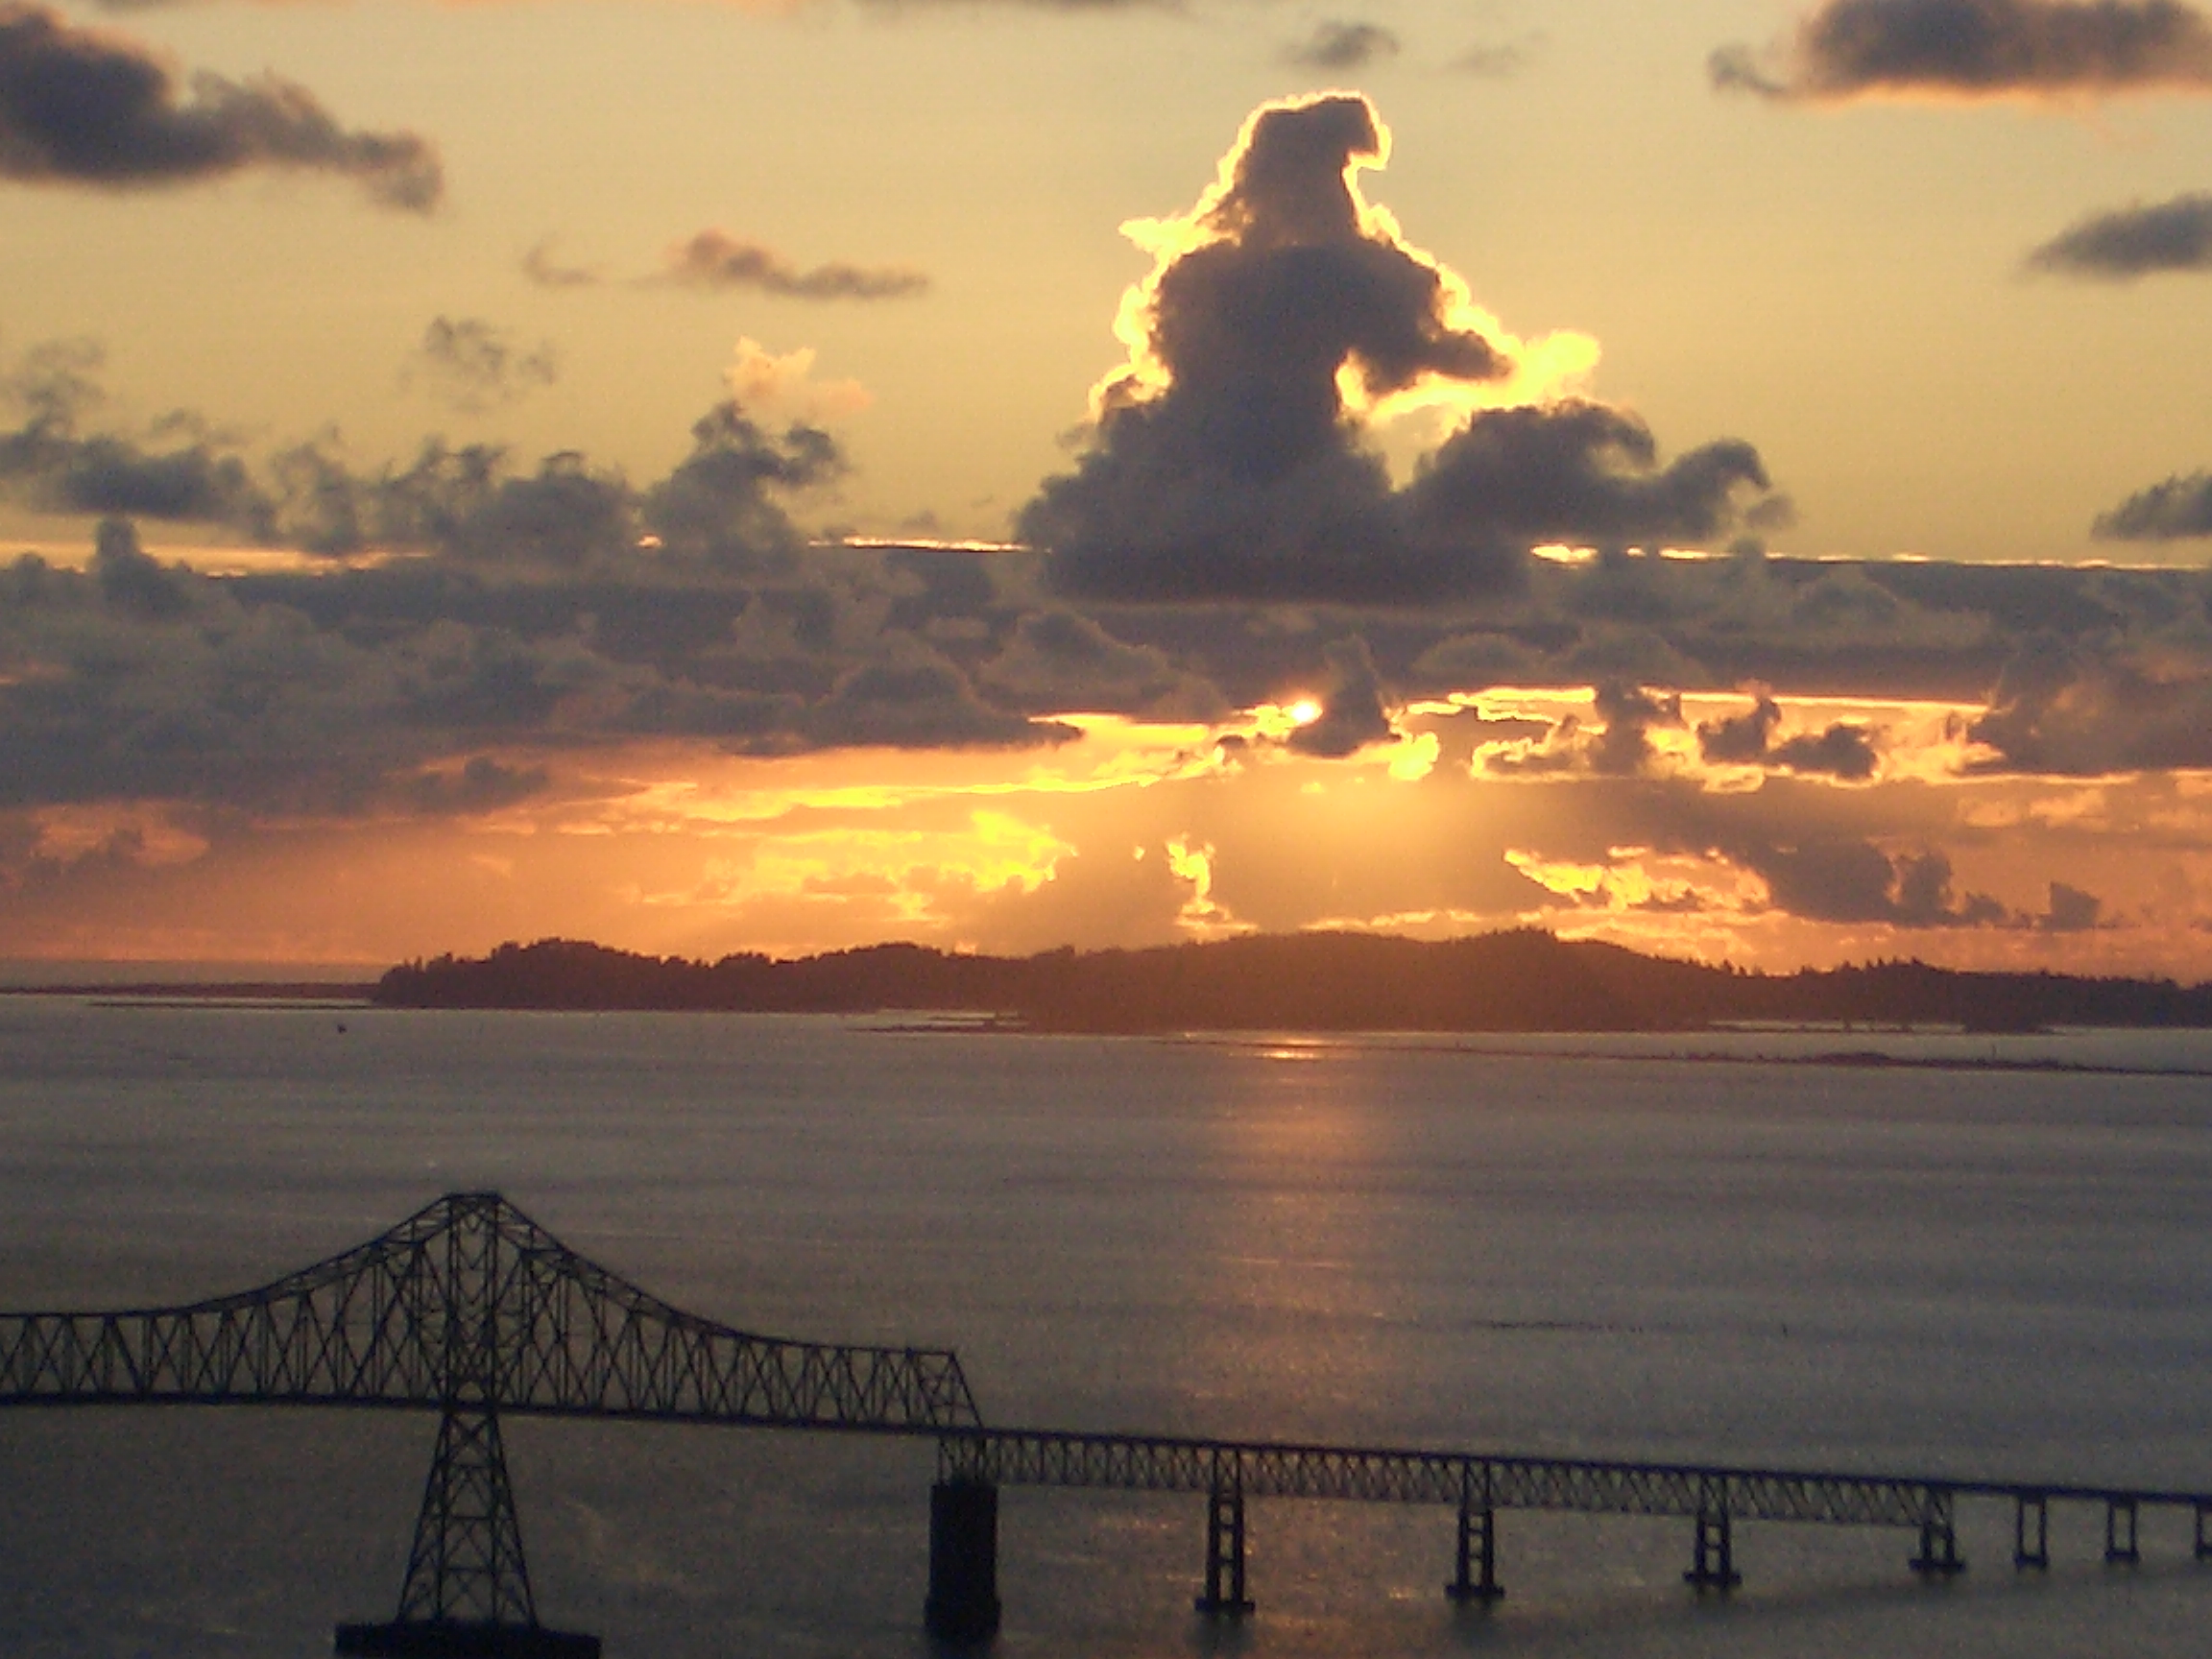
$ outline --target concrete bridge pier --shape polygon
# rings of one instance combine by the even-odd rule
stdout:
[[[2134,1566],[2140,1559],[2137,1538],[2137,1504],[2132,1499],[2115,1499],[2107,1501],[2104,1559],[2107,1564]]]
[[[997,1591],[998,1487],[975,1479],[955,1479],[932,1484],[930,1506],[929,1587],[925,1611],[926,1627],[930,1635],[946,1642],[972,1644],[989,1640],[1000,1627],[1001,1604]]]
[[[2016,1569],[2048,1570],[2050,1565],[2048,1534],[2048,1498],[2042,1495],[2021,1495],[2016,1498],[2015,1544],[2014,1562]]]
[[[2207,1522],[2212,1519],[2212,1502],[2199,1501],[2194,1504],[2195,1531],[2195,1558],[2200,1562],[2212,1558],[2212,1531],[2208,1531]]]
[[[1256,1605],[1247,1596],[1244,1498],[1240,1484],[1213,1488],[1209,1495],[1207,1548],[1204,1592],[1193,1601],[1196,1610],[1211,1617],[1237,1619],[1252,1614]]]

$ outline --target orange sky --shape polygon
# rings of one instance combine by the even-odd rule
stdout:
[[[1,323],[0,507],[18,549],[0,577],[0,958],[376,963],[555,934],[685,955],[807,951],[896,937],[1001,952],[1342,926],[1438,936],[1519,924],[1768,968],[1909,954],[1943,962],[2212,976],[2212,411],[2171,376],[2203,360],[2202,275],[2183,154],[2205,114],[2186,47],[2130,82],[2082,64],[1994,88],[1957,56],[1874,71],[1820,33],[1847,2],[1905,28],[1923,0],[1845,0],[1799,13],[1694,5],[1620,41],[1508,16],[1455,61],[1462,133],[1432,86],[1394,93],[1221,98],[1254,77],[1400,78],[1445,20],[1409,7],[1349,45],[1285,13],[1266,66],[1228,72],[1205,13],[856,18],[825,1],[804,12],[210,6],[92,17],[28,7],[0,22],[0,56],[71,52],[156,64],[151,122],[194,134],[189,164],[66,152],[0,96],[14,304]],[[788,151],[651,112],[586,166],[571,132],[526,155],[513,82],[493,74],[477,106],[345,53],[376,31],[469,64],[543,23],[547,51],[671,52],[709,35],[853,68]],[[1160,116],[1100,162],[1105,107],[979,146],[957,99],[934,127],[858,117],[887,40],[1067,72],[1084,40],[1100,88],[1177,29],[1218,82],[1162,88]],[[1576,172],[1530,97],[1630,74],[1712,196],[1760,222],[1761,252],[1701,318],[1682,299],[1709,274],[1681,251],[1737,234],[1709,217],[1565,212]],[[350,109],[338,140],[223,131],[178,63],[230,67],[278,50]],[[1902,122],[1928,139],[1923,186],[1935,198],[2023,142],[2072,157],[1959,215],[1885,191]],[[918,151],[971,134],[934,201],[958,246],[875,204]],[[1502,131],[1544,134],[1513,165],[1552,191],[1503,233],[1471,231],[1455,185],[1503,213]],[[1892,233],[1916,249],[1918,300],[1857,275]],[[1795,173],[1789,203],[1744,201],[1721,154]],[[679,190],[684,133],[721,158],[718,191]],[[1595,114],[1580,132],[1595,169],[1626,131]],[[175,275],[136,305],[111,278],[155,265]],[[2060,0],[2021,0],[2010,28],[2046,28]],[[2128,152],[2080,117],[2137,122]],[[1792,303],[1826,309],[1824,359]],[[388,276],[410,248],[435,277]]]

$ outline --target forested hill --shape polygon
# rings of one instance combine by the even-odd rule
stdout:
[[[1905,961],[1772,975],[1645,956],[1618,947],[1519,929],[1442,943],[1347,932],[1263,936],[1141,950],[1054,951],[1021,959],[951,953],[911,945],[887,945],[791,960],[740,953],[711,963],[637,955],[572,940],[503,945],[484,958],[441,957],[392,968],[377,984],[373,1000],[395,1007],[852,1013],[905,1010],[999,1015],[1043,1031],[1136,1032],[1210,1029],[1504,1031],[1679,1030],[1743,1021],[1954,1023],[1975,1031],[2029,1030],[2053,1025],[2212,1027],[2212,984],[2182,988],[2172,981],[1959,972]]]

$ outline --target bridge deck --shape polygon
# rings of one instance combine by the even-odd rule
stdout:
[[[2137,1508],[2176,1508],[2212,1518],[2212,1492],[1582,1458],[1027,1429],[982,1428],[940,1434],[940,1479],[1011,1486],[1053,1486],[1184,1493],[1237,1491],[1248,1496],[1678,1517],[1722,1512],[1742,1520],[1914,1527],[1947,1516],[1960,1498],[2005,1499],[2026,1503],[2074,1502]]]

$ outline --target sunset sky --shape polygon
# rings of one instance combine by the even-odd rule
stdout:
[[[1339,926],[1445,936],[1519,925],[1773,969],[1878,957],[2212,978],[2212,12],[2176,0],[0,0],[0,958],[376,963],[555,934],[692,957],[897,940],[1010,952]]]

